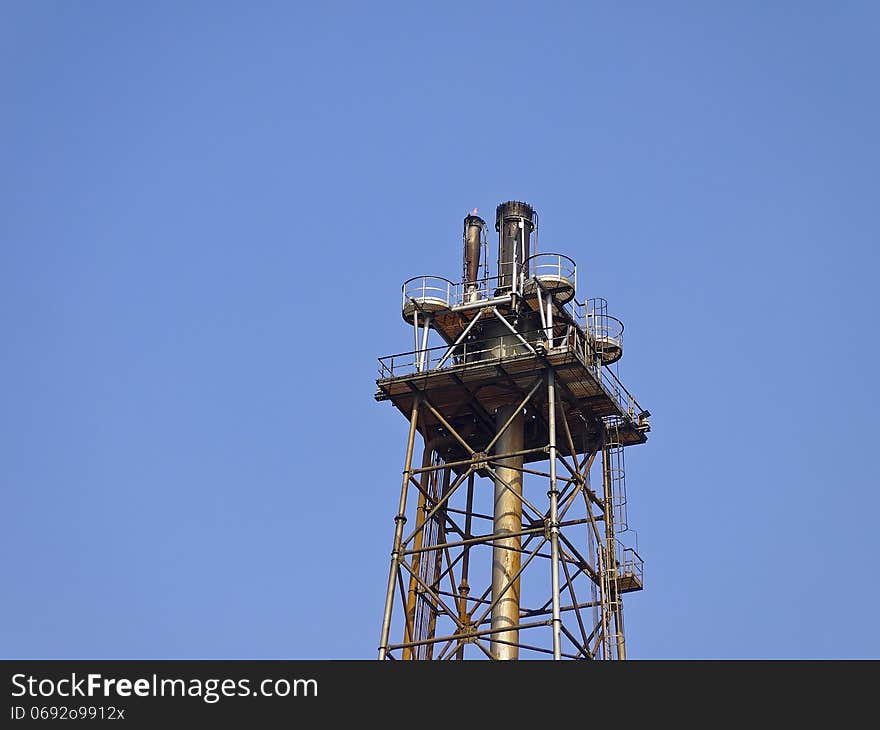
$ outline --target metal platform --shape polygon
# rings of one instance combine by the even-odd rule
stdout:
[[[439,368],[418,370],[417,351],[380,359],[380,378],[377,382],[376,401],[390,400],[401,413],[408,417],[416,393],[424,394],[436,410],[457,429],[471,434],[476,446],[481,442],[480,423],[489,425],[496,409],[510,403],[517,393],[526,393],[549,365],[554,368],[561,393],[566,403],[565,416],[572,434],[583,434],[591,419],[612,417],[617,423],[621,445],[644,444],[649,427],[639,416],[642,411],[638,404],[608,370],[591,368],[579,354],[576,347],[566,344],[544,353],[538,345],[536,352],[489,359],[483,358],[457,364],[451,357]],[[526,433],[525,448],[535,448],[547,444],[546,413],[535,412]],[[445,428],[437,417],[429,413],[422,420],[423,429],[441,431]],[[437,360],[445,348],[433,348],[436,353],[425,351],[424,364]],[[544,452],[527,455],[526,461],[536,461],[548,458]],[[492,430],[487,428],[484,438],[488,443]],[[575,443],[576,451],[583,452],[582,444]]]
[[[618,540],[617,553],[617,588],[620,593],[625,593],[643,590],[644,582],[644,564],[642,559],[635,549],[623,546]]]
[[[618,577],[618,591],[621,593],[633,592],[643,590],[643,586],[639,577],[632,574],[623,574]]]

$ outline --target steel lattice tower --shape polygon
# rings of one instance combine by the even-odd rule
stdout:
[[[537,253],[538,216],[529,204],[512,200],[497,207],[495,228],[499,235],[496,276],[488,276],[488,228],[476,210],[464,218],[462,282],[431,276],[414,277],[403,284],[402,315],[415,334],[413,351],[381,358],[376,400],[388,400],[410,420],[379,648],[379,659],[548,658],[625,659],[622,594],[643,588],[643,564],[627,522],[624,448],[647,441],[649,415],[621,383],[615,370],[622,355],[622,323],[608,315],[605,299],[577,300],[575,261],[559,253]],[[421,462],[416,462],[417,435],[423,444]],[[430,332],[444,344],[432,347]]]

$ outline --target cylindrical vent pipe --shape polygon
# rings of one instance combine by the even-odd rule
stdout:
[[[497,206],[495,227],[499,234],[498,277],[500,290],[517,289],[517,278],[523,264],[530,254],[530,239],[536,225],[536,213],[529,204],[519,201],[507,201]],[[527,277],[529,271],[523,271]]]
[[[464,217],[464,247],[463,256],[464,280],[466,285],[473,284],[478,280],[479,274],[482,239],[482,232],[486,224],[482,218],[473,213]]]
[[[521,452],[524,445],[524,414],[515,404],[499,408],[496,414],[496,428],[501,432],[494,450],[497,460],[494,496],[493,533],[498,536],[493,545],[491,596],[492,601],[490,647],[492,656],[499,660],[518,660],[520,609],[520,579],[522,537],[523,454],[502,459],[503,454]]]

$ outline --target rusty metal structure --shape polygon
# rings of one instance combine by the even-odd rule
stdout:
[[[402,285],[402,315],[414,334],[412,351],[380,358],[376,400],[391,402],[409,421],[399,505],[397,509],[379,649],[379,659],[626,659],[622,595],[642,589],[644,571],[634,532],[628,526],[624,449],[647,441],[650,415],[621,383],[616,365],[623,355],[623,323],[608,314],[604,298],[578,300],[576,263],[564,254],[538,252],[538,214],[528,203],[510,200],[497,206],[498,258],[494,277],[488,269],[488,226],[475,209],[464,218],[462,279],[458,282],[435,276],[416,276]],[[421,460],[416,459],[417,441],[421,441]]]

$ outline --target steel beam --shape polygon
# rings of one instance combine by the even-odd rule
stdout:
[[[400,561],[400,552],[403,529],[406,519],[405,515],[410,473],[419,413],[420,400],[417,395],[413,401],[406,451],[398,513],[395,518],[395,527],[385,605],[381,630],[378,657],[381,661],[386,657],[389,637],[396,577]]]

